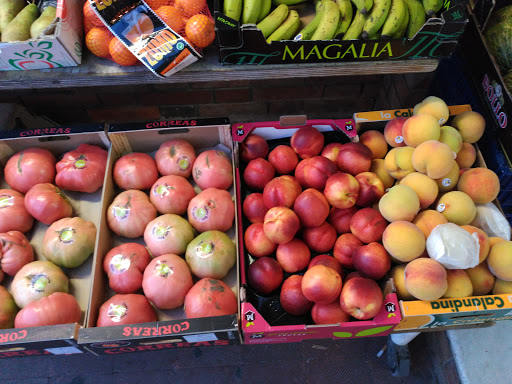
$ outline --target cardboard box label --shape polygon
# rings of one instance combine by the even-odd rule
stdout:
[[[360,112],[354,114],[354,119],[356,123],[388,121],[394,118],[401,117],[409,117],[413,116],[413,108],[403,109],[388,110],[378,111]],[[448,106],[450,115],[457,115],[465,111],[471,111],[471,107],[468,105],[458,105],[454,106]]]

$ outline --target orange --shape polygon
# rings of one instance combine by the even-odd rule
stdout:
[[[156,10],[161,7],[169,5],[171,2],[171,0],[145,0],[145,1],[149,6],[151,9]]]
[[[85,41],[87,47],[95,56],[102,57],[109,57],[109,44],[113,36],[107,28],[94,27],[87,33]]]
[[[182,13],[185,17],[189,17],[197,14],[201,12],[205,9],[207,5],[206,0],[175,0],[175,5]]]
[[[104,23],[101,20],[96,14],[93,9],[89,1],[90,0],[87,0],[84,4],[83,10],[85,22],[88,23],[92,24],[93,26],[104,27],[105,27]]]
[[[172,6],[163,6],[159,8],[155,12],[171,29],[178,33],[184,30],[185,25],[185,21],[184,21],[181,13],[176,7]]]
[[[211,18],[207,16],[202,14],[197,15],[193,16],[187,21],[185,29],[185,33],[189,40],[196,46],[200,48],[205,48],[213,42],[215,38],[215,26],[214,22]]]
[[[138,60],[136,56],[132,54],[132,52],[126,48],[123,44],[118,38],[114,37],[110,42],[109,47],[109,52],[111,57],[113,61],[120,65],[125,66],[130,66],[135,64]]]

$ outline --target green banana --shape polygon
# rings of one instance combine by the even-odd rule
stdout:
[[[271,6],[272,8],[272,0],[261,0],[260,12],[258,17],[257,22],[259,22],[264,19],[264,18],[270,14]]]
[[[316,5],[316,13],[314,19],[308,24],[295,36],[294,40],[310,40],[318,26],[322,18],[326,8],[322,6],[322,0],[319,0]]]
[[[430,17],[435,17],[436,13],[442,8],[443,4],[443,0],[422,0],[423,5],[425,12],[425,14],[429,16]]]
[[[382,38],[390,38],[400,27],[405,16],[405,11],[407,7],[403,1],[404,0],[392,0],[391,7],[387,17],[383,25],[381,34]]]
[[[367,39],[369,36],[374,35],[381,28],[385,21],[388,15],[391,5],[391,0],[375,0],[372,8],[365,23],[361,36],[363,39]]]
[[[348,29],[352,21],[353,15],[353,11],[352,2],[349,0],[335,0],[338,6],[340,11],[340,18],[337,30],[336,31],[335,36],[345,33]]]
[[[261,4],[261,0],[243,0],[242,21],[243,24],[256,24],[260,12]]]
[[[290,10],[286,19],[267,39],[267,43],[271,43],[272,41],[287,40],[291,39],[295,35],[297,31],[300,26],[300,20],[298,12],[294,10]]]
[[[408,8],[409,12],[409,23],[407,29],[406,35],[408,39],[412,39],[425,23],[425,11],[421,1],[417,0],[404,0]]]
[[[364,25],[368,17],[368,14],[364,14],[358,9],[355,14],[351,24],[346,32],[343,36],[342,40],[356,40],[360,38]]]
[[[278,6],[282,4],[288,5],[294,5],[305,2],[307,0],[272,0],[272,3],[276,6]]]
[[[373,40],[380,39],[381,37],[381,32],[379,29],[375,34],[368,37],[368,40]]]
[[[324,9],[323,14],[318,27],[311,38],[311,40],[328,40],[332,39],[335,35],[336,31],[338,27],[340,17],[340,13],[338,5],[332,0],[323,0],[322,7]]]
[[[374,2],[374,0],[352,0],[352,2],[356,7],[356,8],[364,14],[366,14],[370,11],[373,6]]]
[[[263,34],[265,39],[269,37],[286,19],[288,15],[289,11],[288,6],[284,4],[279,5],[279,6],[260,22],[257,24],[257,28],[261,30]]]
[[[407,5],[405,8],[405,15],[400,26],[396,32],[391,36],[391,38],[396,39],[401,39],[405,36],[409,22],[409,11]],[[405,0],[404,0],[404,4],[405,4]]]
[[[223,12],[226,16],[238,21],[240,20],[240,18],[242,11],[243,0],[224,0],[223,8]]]

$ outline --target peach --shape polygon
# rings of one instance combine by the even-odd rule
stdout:
[[[457,185],[460,175],[460,171],[459,166],[457,162],[453,162],[452,168],[447,174],[440,178],[435,180],[438,186],[440,192],[448,192],[454,189]]]
[[[358,182],[353,176],[348,173],[344,173],[338,172],[328,178],[325,185],[324,194],[328,201],[333,207],[341,209],[348,208],[354,206],[358,197],[360,187]]]
[[[353,215],[358,211],[358,207],[354,206],[346,209],[331,208],[327,221],[334,227],[338,235],[350,232],[350,220]]]
[[[390,176],[394,178],[399,180],[403,178],[408,174],[414,172],[414,167],[412,161],[413,153],[415,152],[415,148],[411,147],[401,147],[399,148],[394,148],[390,151],[389,151],[384,160],[384,164],[385,168]]]
[[[300,221],[297,215],[291,209],[284,207],[272,207],[266,214],[264,220],[264,231],[266,236],[273,242],[279,244],[284,244],[291,241],[300,228]]]
[[[336,271],[340,276],[343,280],[343,269],[340,263],[332,256],[324,254],[320,255],[318,255],[311,259],[310,264],[309,262],[308,269],[309,269],[316,265],[323,265],[332,269]]]
[[[335,259],[344,267],[350,269],[354,268],[353,264],[352,255],[357,249],[364,244],[355,236],[351,233],[345,233],[338,237],[334,246],[333,253]]]
[[[500,189],[500,182],[498,176],[492,171],[486,168],[479,167],[468,170],[461,175],[457,186],[459,191],[466,192],[476,204],[486,204],[494,200],[498,196]]]
[[[266,158],[269,152],[268,142],[262,137],[258,135],[254,134],[250,134],[240,145],[240,157],[244,162],[248,162],[259,157]]]
[[[424,234],[416,225],[406,221],[396,221],[389,224],[383,233],[382,240],[383,245],[388,253],[395,259],[401,262],[408,262],[421,256],[425,250],[426,240]]]
[[[323,324],[337,324],[346,322],[350,321],[350,315],[344,312],[341,308],[339,301],[334,301],[333,303],[325,304],[315,303],[311,310],[311,316],[314,323],[318,325]]]
[[[263,199],[263,195],[260,193],[250,193],[245,199],[243,203],[243,213],[248,220],[252,223],[262,222],[264,221],[264,217],[268,209],[265,205]]]
[[[335,163],[340,150],[343,144],[339,142],[335,142],[333,143],[327,144],[324,148],[321,153],[321,156],[323,156],[327,158]]]
[[[489,237],[489,244],[491,248],[496,244],[498,243],[505,242],[506,240],[500,237]]]
[[[283,309],[288,313],[295,316],[299,316],[304,315],[310,311],[313,305],[314,304],[304,296],[302,292],[302,284],[303,276],[299,275],[292,275],[285,280],[282,285],[281,288],[279,301]]]
[[[263,226],[263,223],[254,223],[249,226],[246,230],[244,234],[244,240],[245,246],[249,254],[254,257],[257,258],[268,256],[275,252],[277,247],[277,244],[271,241],[265,234]]]
[[[405,145],[412,147],[416,147],[422,143],[427,141],[438,140],[440,136],[440,126],[436,118],[429,114],[420,114],[411,117],[403,124],[403,134]]]
[[[426,175],[418,172],[414,172],[409,174],[404,178],[400,181],[400,185],[410,186],[417,194],[420,202],[420,208],[424,209],[430,206],[436,199],[438,195],[439,190],[438,186],[436,182]]]
[[[315,189],[309,188],[302,192],[295,201],[293,209],[299,218],[302,226],[309,227],[313,227],[321,225],[326,220],[329,215],[330,209],[329,203],[323,194]]]
[[[377,176],[377,175],[371,172],[364,172],[354,176],[358,182],[360,187],[358,197],[356,201],[356,205],[363,207],[369,206],[378,201],[384,194],[384,186],[381,180]]]
[[[268,156],[268,160],[274,168],[277,174],[283,175],[292,173],[295,169],[299,161],[298,157],[294,150],[290,146],[284,145],[279,145],[270,152]]]
[[[385,126],[384,131],[384,136],[387,143],[392,147],[402,147],[406,145],[403,139],[402,129],[405,122],[408,118],[406,117],[397,117],[389,120]]]
[[[420,208],[420,201],[415,191],[408,186],[402,185],[398,185],[391,188],[379,201],[379,210],[383,217],[389,222],[400,221],[412,221],[417,214]]]
[[[461,149],[457,154],[456,161],[459,166],[459,168],[470,168],[474,163],[476,159],[476,151],[473,145],[469,143],[465,142],[463,142]]]
[[[472,144],[477,142],[482,136],[485,130],[485,120],[482,115],[477,112],[473,111],[466,111],[454,117],[452,124],[459,132],[461,134],[463,141]]]
[[[418,258],[408,263],[405,268],[405,287],[410,294],[417,299],[429,301],[441,298],[446,292],[448,288],[448,285],[446,269],[440,263],[433,259],[427,258]]]
[[[471,234],[475,233],[477,234],[480,248],[479,249],[479,263],[483,262],[487,257],[489,253],[490,249],[490,244],[488,235],[484,231],[479,228],[469,225],[462,225],[461,227]]]
[[[512,281],[504,281],[496,277],[494,286],[491,292],[495,295],[506,294],[512,294]]]
[[[440,212],[433,210],[426,210],[421,212],[416,216],[412,222],[414,224],[421,230],[427,239],[431,232],[437,225],[445,224],[449,222]]]
[[[303,170],[303,174],[305,182],[309,187],[314,188],[318,190],[324,190],[327,179],[338,171],[337,166],[335,163],[325,157],[321,156],[316,156],[309,159],[307,163],[304,166]]]
[[[443,125],[448,120],[449,116],[449,111],[448,107],[444,101],[438,97],[434,96],[429,96],[420,103],[416,105],[413,110],[413,115],[425,114],[429,114],[435,117],[439,125]]]
[[[443,298],[457,298],[468,297],[472,295],[473,291],[473,287],[470,279],[468,275],[464,270],[460,269],[446,269],[447,274],[448,288],[446,292],[443,296]]]
[[[400,264],[393,267],[390,271],[390,276],[393,280],[396,290],[397,295],[400,300],[414,300],[414,298],[407,290],[405,286],[405,268],[407,264]]]
[[[355,142],[350,142],[343,145],[340,149],[336,162],[340,171],[348,173],[354,176],[363,172],[369,171],[371,165],[372,155],[372,151],[363,144]]]
[[[278,262],[274,259],[269,257],[262,257],[251,263],[248,268],[247,279],[249,286],[251,287],[260,294],[267,295],[271,293],[281,286],[284,278],[284,274],[282,269]]]
[[[494,245],[491,249],[487,258],[487,262],[489,269],[493,275],[502,280],[507,281],[512,281],[512,241],[505,241]]]
[[[379,243],[374,242],[362,246],[355,251],[352,256],[354,268],[363,276],[371,279],[378,280],[384,277],[391,267],[391,259],[384,247]]]
[[[309,227],[303,228],[302,235],[303,239],[310,249],[319,253],[326,253],[333,249],[337,236],[335,229],[334,229],[329,223],[325,222],[319,226],[315,227]]]
[[[308,158],[300,161],[295,169],[294,175],[296,179],[302,187],[307,188],[311,187],[307,184],[307,183],[305,179],[304,169],[308,162],[309,162],[310,158]]]
[[[374,159],[371,164],[370,171],[371,172],[376,174],[378,178],[382,181],[383,184],[385,189],[389,188],[393,186],[395,182],[395,179],[390,175],[386,169],[385,164],[385,160],[383,159]]]
[[[350,221],[350,230],[358,239],[365,243],[368,243],[380,241],[383,233],[386,228],[387,224],[385,219],[378,210],[368,207],[358,210],[352,217]]]
[[[375,130],[371,130],[363,133],[360,137],[359,142],[367,146],[371,150],[372,154],[372,159],[380,159],[384,158],[388,151],[388,146],[383,134],[380,132]]]
[[[312,302],[326,304],[333,302],[339,297],[342,287],[342,280],[340,275],[333,269],[322,265],[316,265],[306,271],[303,277],[302,284],[302,291],[305,297]]]
[[[441,196],[437,204],[437,211],[443,214],[444,217],[450,222],[460,225],[467,225],[471,223],[476,215],[476,209],[475,205],[469,196],[463,192],[457,191],[451,191]]]
[[[301,159],[313,157],[319,155],[323,148],[324,144],[324,136],[316,128],[312,127],[303,127],[299,129],[291,136],[290,143],[291,146]]]
[[[269,209],[273,207],[280,206],[291,208],[301,191],[297,186],[297,184],[288,176],[280,176],[271,180],[263,189],[263,199],[265,206]]]
[[[472,295],[475,296],[487,295],[492,289],[494,285],[495,281],[495,277],[491,272],[486,262],[483,262],[472,268],[465,269],[465,271],[469,277],[471,281],[473,287],[473,291]]]
[[[453,151],[447,145],[434,140],[422,142],[415,150],[412,157],[412,164],[417,171],[428,175],[431,179],[437,179],[442,177],[448,173],[453,167],[454,157]]]
[[[440,136],[438,140],[443,143],[449,146],[456,154],[461,150],[463,142],[462,138],[459,132],[454,127],[448,126],[442,126],[440,132]]]
[[[340,297],[340,305],[343,311],[359,320],[365,320],[370,319],[377,315],[381,309],[383,302],[383,295],[379,286],[374,280],[362,277],[354,277],[347,281],[346,281],[342,289]]]
[[[289,242],[285,244],[279,244],[277,247],[276,258],[284,271],[288,273],[294,273],[305,269],[308,265],[311,259],[311,254],[310,250],[304,242],[298,238],[294,238]]]
[[[275,174],[275,170],[271,163],[266,160],[262,158],[256,158],[258,159],[251,160],[244,171],[243,178],[248,187],[256,191],[262,191],[267,184],[274,178]]]

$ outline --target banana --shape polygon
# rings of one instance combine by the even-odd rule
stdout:
[[[406,35],[408,39],[413,38],[421,27],[425,24],[425,11],[421,1],[419,0],[404,0],[408,8],[409,12],[409,23],[407,29]]]
[[[356,7],[356,8],[364,14],[366,14],[370,11],[373,6],[374,2],[374,0],[352,0],[352,2]]]
[[[288,6],[284,4],[281,4],[275,9],[270,14],[257,24],[257,28],[261,30],[266,40],[283,22],[284,22],[288,15],[289,11]]]
[[[223,9],[223,13],[227,16],[235,20],[239,21],[242,12],[242,8],[243,0],[224,0]]]
[[[387,17],[383,25],[381,34],[382,38],[390,38],[400,27],[405,16],[405,11],[407,7],[403,1],[404,0],[392,0],[391,7]]]
[[[368,14],[364,14],[359,10],[357,10],[353,19],[348,29],[341,40],[355,40],[360,38],[364,25],[368,17]]]
[[[369,36],[373,35],[381,28],[385,21],[388,15],[391,5],[391,0],[375,0],[372,8],[365,23],[361,36],[363,39],[367,39]]]
[[[324,9],[322,17],[316,30],[310,40],[328,40],[332,39],[335,35],[338,25],[340,17],[340,13],[338,5],[334,1],[330,0],[323,0],[322,7]]]
[[[283,4],[290,6],[288,5],[295,5],[307,1],[305,0],[272,0],[272,3],[276,6]]]
[[[375,40],[381,38],[381,32],[379,29],[375,34],[368,37],[368,40]]]
[[[261,4],[261,0],[243,0],[242,21],[243,24],[256,24],[260,12]]]
[[[391,38],[396,39],[401,39],[405,36],[409,22],[409,11],[407,6],[405,6],[405,15],[400,26],[396,32],[391,36]],[[405,5],[405,0],[404,3]]]
[[[322,1],[318,1],[316,5],[316,13],[314,19],[307,25],[295,36],[294,40],[310,40],[318,26],[323,16],[325,9],[322,5]]]
[[[287,40],[291,39],[295,35],[297,31],[300,26],[300,20],[298,12],[294,10],[290,10],[287,17],[283,23],[266,39],[267,43],[271,43],[272,41]]]
[[[423,5],[425,12],[425,14],[429,16],[430,17],[435,17],[436,13],[442,8],[443,4],[443,0],[422,0]]]
[[[259,22],[269,15],[272,5],[272,0],[261,0],[260,12],[258,17],[257,22]]]
[[[348,29],[351,23],[353,16],[353,11],[352,2],[349,0],[335,0],[338,6],[340,11],[340,18],[337,30],[336,31],[335,36],[345,33]]]

